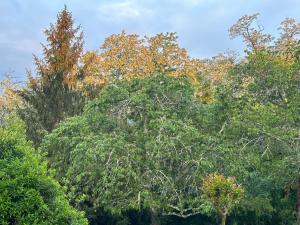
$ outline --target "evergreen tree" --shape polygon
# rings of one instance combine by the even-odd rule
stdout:
[[[79,74],[77,68],[79,58],[82,52],[83,44],[83,34],[80,30],[80,26],[74,28],[74,22],[71,14],[66,7],[58,14],[57,20],[55,24],[50,24],[50,26],[45,32],[47,38],[48,44],[43,46],[43,58],[34,57],[37,72],[37,76],[33,77],[29,71],[28,76],[28,83],[25,88],[19,91],[23,104],[18,110],[20,117],[24,120],[26,125],[28,138],[32,140],[37,147],[45,133],[49,132],[63,119],[68,116],[72,116],[81,112],[84,100],[80,92],[75,89],[77,79]]]

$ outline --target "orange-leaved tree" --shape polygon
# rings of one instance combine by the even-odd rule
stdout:
[[[179,46],[176,33],[161,33],[151,37],[145,37],[143,38],[136,34],[128,34],[123,31],[119,34],[114,34],[106,38],[99,51],[87,51],[82,58],[83,65],[82,69],[84,76],[81,86],[85,90],[102,87],[103,85],[116,79],[126,79],[141,78],[153,75],[159,73],[175,77],[184,76],[188,77],[195,86],[198,94],[208,101],[210,97],[201,87],[200,77],[204,75],[205,63],[201,60],[190,57],[185,49]]]

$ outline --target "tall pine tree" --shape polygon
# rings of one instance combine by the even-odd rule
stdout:
[[[78,69],[78,61],[81,55],[83,47],[83,34],[80,30],[80,26],[74,27],[74,22],[72,18],[72,14],[68,11],[66,5],[63,10],[58,13],[56,24],[50,24],[49,28],[44,31],[47,38],[47,44],[43,45],[43,58],[34,57],[36,69],[36,75],[34,78],[29,71],[28,76],[28,82],[25,88],[18,92],[24,102],[18,111],[20,116],[25,122],[27,129],[27,135],[34,143],[37,147],[45,133],[49,132],[62,120],[66,117],[75,115],[81,112],[83,106],[84,100],[83,96],[75,88],[77,80],[79,76]]]

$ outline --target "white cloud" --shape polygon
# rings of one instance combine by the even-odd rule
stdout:
[[[152,12],[151,10],[146,8],[141,5],[139,5],[137,0],[128,0],[124,1],[112,1],[101,4],[99,8],[100,16],[105,18],[109,20],[119,20],[126,19],[135,18],[148,15],[149,16]]]

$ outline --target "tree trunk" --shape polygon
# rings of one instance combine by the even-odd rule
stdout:
[[[221,225],[226,225],[226,220],[228,211],[229,210],[226,209],[222,210],[221,214],[220,212],[221,220]]]
[[[153,208],[152,207],[150,211],[151,215],[151,225],[160,225],[160,220],[158,212]]]
[[[296,211],[297,215],[298,223],[300,225],[300,177],[298,177],[297,182],[297,198]]]
[[[221,225],[225,225],[226,223],[226,219],[227,215],[225,214],[223,214],[221,220]]]

